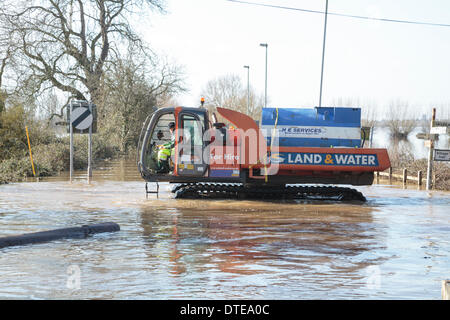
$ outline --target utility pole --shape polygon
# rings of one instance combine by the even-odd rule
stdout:
[[[320,108],[322,105],[322,90],[323,80],[324,62],[325,50],[326,36],[327,22],[328,4],[328,0],[326,0],[325,18],[324,27],[323,45],[322,58],[321,76],[320,87],[319,106]]]

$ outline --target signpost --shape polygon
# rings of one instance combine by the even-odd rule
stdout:
[[[85,101],[71,101],[68,107],[67,116],[69,126],[70,140],[70,182],[72,182],[73,172],[73,133],[88,133],[88,167],[87,171],[88,183],[92,175],[91,161],[92,155],[92,133],[96,131],[96,110],[95,105],[89,102]]]
[[[433,120],[432,127],[448,127],[450,126],[450,122],[448,121],[441,121],[435,120],[434,122]]]
[[[422,139],[427,140],[436,139],[436,134],[417,133],[416,136],[417,139]]]
[[[70,120],[70,115],[72,114],[73,110],[73,105],[71,100],[68,111],[68,118],[70,134],[70,177],[69,175],[70,182],[72,182],[73,174],[73,126]]]
[[[432,113],[431,125],[430,129],[430,133],[428,136],[429,140],[425,141],[425,145],[430,148],[429,149],[427,173],[426,191],[431,189],[431,181],[433,160],[436,161],[450,161],[450,150],[446,150],[434,149],[434,144],[435,136],[439,134],[448,134],[450,131],[450,122],[440,121],[435,121],[436,114],[436,110],[437,109],[433,108]]]
[[[449,133],[449,127],[443,126],[439,126],[441,127],[431,127],[430,130],[430,134],[445,134]]]

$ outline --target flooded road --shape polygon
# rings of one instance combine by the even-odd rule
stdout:
[[[441,280],[450,278],[450,193],[434,192],[383,185],[356,188],[369,199],[365,204],[322,202],[278,202],[215,200],[172,200],[168,185],[162,185],[159,198],[152,194],[146,200],[144,186],[133,162],[108,162],[95,171],[91,184],[85,182],[85,172],[79,172],[71,185],[66,175],[33,182],[0,185],[0,236],[5,236],[108,221],[119,223],[120,232],[99,234],[86,239],[70,239],[41,244],[0,249],[0,299],[38,299],[440,299]]]

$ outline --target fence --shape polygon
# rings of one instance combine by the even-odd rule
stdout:
[[[406,168],[402,169],[402,174],[394,174],[392,168],[389,168],[387,172],[386,171],[382,172],[376,172],[375,174],[376,178],[376,182],[378,185],[380,176],[382,177],[386,177],[390,180],[396,179],[402,181],[404,185],[405,183],[406,185],[409,181],[416,182],[419,187],[423,185],[424,181],[426,183],[427,178],[426,177],[424,178],[421,170],[418,171],[416,175],[413,175],[409,174],[408,176],[408,171]],[[433,182],[433,178],[432,181],[430,182]]]

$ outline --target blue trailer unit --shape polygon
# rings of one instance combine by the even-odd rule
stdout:
[[[361,108],[324,107],[316,107],[311,109],[299,108],[262,108],[261,128],[269,146],[271,143],[271,138],[274,133],[278,136],[278,145],[286,147],[360,147],[361,143]]]

